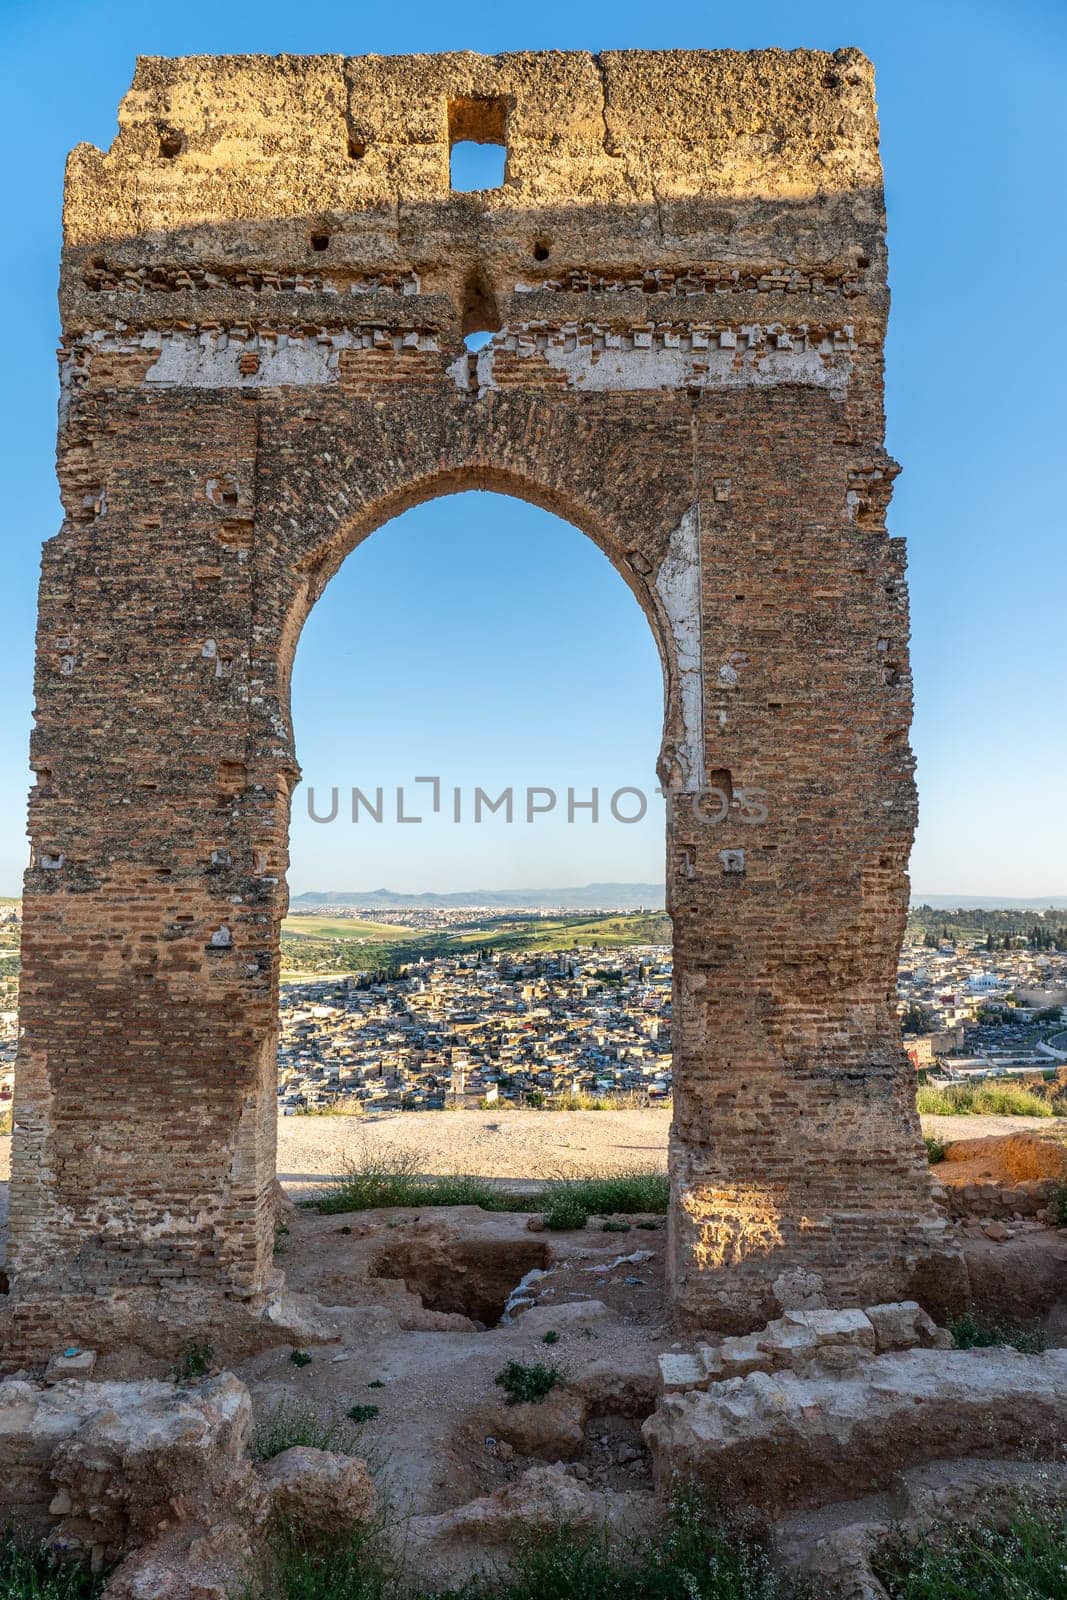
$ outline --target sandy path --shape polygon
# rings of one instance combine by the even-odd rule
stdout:
[[[488,1178],[518,1180],[621,1170],[633,1166],[665,1168],[670,1115],[666,1109],[593,1112],[482,1111],[384,1114],[365,1118],[333,1117],[288,1117],[279,1119],[278,1172],[286,1186],[297,1193],[313,1188],[365,1150],[381,1153],[390,1148],[417,1152],[427,1173],[468,1173]],[[1052,1137],[1067,1138],[1067,1119],[983,1116],[923,1117],[924,1131],[944,1140],[981,1137],[1033,1130]],[[11,1138],[0,1135],[0,1225],[6,1214]]]

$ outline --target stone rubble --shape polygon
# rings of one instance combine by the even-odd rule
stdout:
[[[816,1360],[801,1374],[788,1368],[719,1381],[708,1388],[665,1395],[643,1427],[658,1486],[665,1491],[675,1481],[693,1481],[732,1501],[770,1513],[796,1506],[816,1506],[886,1487],[900,1470],[935,1459],[947,1459],[981,1452],[1008,1457],[1035,1453],[1052,1457],[1067,1445],[1067,1349],[1026,1356],[1006,1347],[976,1350],[912,1349],[864,1357],[850,1367],[827,1373]],[[847,1345],[831,1347],[852,1354]]]

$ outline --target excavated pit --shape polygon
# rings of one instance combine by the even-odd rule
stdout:
[[[529,1272],[547,1268],[550,1247],[542,1239],[470,1240],[416,1238],[393,1243],[374,1258],[368,1273],[371,1278],[401,1280],[409,1292],[418,1296],[427,1310],[464,1315],[487,1328],[499,1324],[515,1288]]]

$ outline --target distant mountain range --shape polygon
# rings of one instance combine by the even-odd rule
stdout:
[[[1050,909],[1059,910],[1067,909],[1067,896],[1048,896],[1035,898],[913,893],[910,904],[914,907],[928,906],[932,909],[943,910],[1026,910],[1041,911]]]
[[[371,891],[309,891],[293,897],[290,904],[291,911],[325,907],[357,907],[363,909],[381,909],[493,907],[504,909],[618,910],[662,909],[665,903],[664,885],[647,883],[593,883],[582,886],[561,888],[482,889],[461,892],[405,894],[382,888]]]

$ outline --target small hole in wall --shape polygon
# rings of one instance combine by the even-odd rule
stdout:
[[[310,244],[313,251],[322,252],[328,248],[330,241],[330,236],[325,233],[313,233],[310,238]]]
[[[539,241],[534,244],[533,253],[534,259],[539,262],[543,262],[549,259],[550,253],[550,245],[544,241]]]
[[[349,136],[348,145],[348,155],[351,160],[362,160],[366,154],[367,148],[367,144],[365,140],[357,136]]]
[[[502,145],[486,144],[464,140],[452,146],[450,164],[450,187],[457,192],[478,192],[502,187],[504,183],[506,150]]]
[[[186,142],[184,134],[177,130],[170,128],[162,128],[160,132],[159,150],[162,157],[166,159],[174,159],[183,152]]]
[[[448,103],[447,111],[450,154],[450,183],[453,191],[473,192],[502,187],[506,177],[506,131],[508,103],[503,97],[480,98],[462,97]]]
[[[468,333],[464,337],[465,348],[470,352],[476,352],[486,347],[492,341],[493,333],[487,330],[480,330]]]
[[[857,256],[856,264],[859,269],[863,270],[869,268],[871,264],[871,261],[869,257],[865,255]]]

